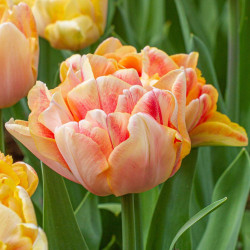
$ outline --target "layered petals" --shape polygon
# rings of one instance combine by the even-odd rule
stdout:
[[[177,132],[170,128],[158,124],[150,115],[139,113],[132,116],[131,117],[128,124],[129,138],[114,149],[109,158],[110,168],[108,172],[108,179],[111,187],[114,194],[118,196],[128,193],[139,193],[150,189],[166,180],[170,175],[174,167],[176,160],[176,153],[181,144],[182,143],[176,141],[176,138],[180,138]]]

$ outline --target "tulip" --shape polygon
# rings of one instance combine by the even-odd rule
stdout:
[[[38,179],[36,173],[29,165],[22,162],[13,163],[11,156],[5,156],[0,152],[0,245],[1,249],[47,249],[47,240],[45,235],[41,228],[38,227],[34,210],[30,197],[30,196],[35,190],[38,183]]]
[[[97,0],[93,1],[89,0],[84,0],[80,1],[74,0],[62,0],[58,1],[50,0],[35,0],[32,8],[36,21],[39,35],[49,41],[52,46],[58,49],[63,49],[78,50],[88,46],[96,41],[103,33],[106,25],[107,7],[107,0]]]
[[[186,82],[184,70],[180,70],[176,79],[170,79],[169,84],[172,90],[148,89],[143,87],[139,76],[135,69],[120,69],[116,61],[112,58],[107,58],[103,56],[87,54],[81,57],[76,54],[61,65],[61,75],[62,83],[56,89],[48,90],[45,84],[38,82],[29,93],[28,102],[31,112],[28,122],[10,120],[6,125],[7,130],[47,165],[60,174],[67,178],[80,184],[93,193],[102,196],[113,194],[119,196],[129,193],[139,193],[150,189],[165,181],[179,169],[182,159],[190,152],[190,141],[186,130],[184,113],[186,100],[185,94]]]
[[[1,1],[0,4],[0,80],[1,89],[0,94],[0,108],[8,107],[14,104],[26,95],[27,93],[34,84],[37,76],[38,58],[39,53],[38,40],[36,29],[36,25],[30,8],[25,3],[21,3],[11,8],[8,7],[6,1]]]

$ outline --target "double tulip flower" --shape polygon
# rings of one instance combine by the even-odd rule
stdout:
[[[46,236],[42,229],[38,227],[34,210],[30,197],[35,192],[38,182],[38,178],[34,170],[29,165],[22,162],[17,162],[13,164],[13,159],[9,156],[4,156],[0,151],[0,249],[31,249],[44,250],[48,249]]]
[[[210,145],[223,145],[242,146],[247,145],[248,141],[245,130],[237,124],[232,122],[224,115],[217,111],[217,105],[218,93],[212,85],[206,84],[197,66],[198,54],[194,53],[169,56],[164,52],[155,48],[145,47],[139,54],[133,46],[123,46],[118,39],[109,38],[100,45],[94,54],[82,55],[74,55],[61,64],[60,72],[61,84],[54,89],[48,90],[44,83],[38,82],[29,93],[28,102],[31,112],[28,121],[10,120],[6,125],[7,130],[47,165],[63,176],[82,185],[87,189],[95,194],[102,196],[112,194],[119,196],[129,193],[136,193],[148,190],[165,181],[179,169],[182,159],[190,152],[191,146]]]

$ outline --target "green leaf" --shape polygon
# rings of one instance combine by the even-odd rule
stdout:
[[[187,221],[180,229],[176,235],[171,243],[170,248],[168,249],[172,250],[177,241],[183,233],[187,230],[198,221],[202,219],[202,218],[206,216],[210,213],[212,212],[223,204],[227,199],[226,197],[222,199],[215,202],[214,202],[200,211]]]
[[[89,248],[92,250],[99,249],[100,241],[101,243],[102,229],[100,213],[98,207],[98,197],[88,192],[85,196],[84,198],[77,209],[76,208],[75,214],[78,224],[83,235]]]
[[[186,50],[186,52],[190,52],[190,48],[191,44],[190,43],[190,30],[188,22],[185,11],[184,7],[181,0],[175,0],[176,7],[178,12],[178,15],[180,22],[183,36]]]
[[[195,35],[191,35],[191,47],[193,51],[195,51],[199,52],[199,58],[198,65],[202,72],[207,82],[207,83],[211,84],[215,86],[217,90],[219,95],[218,104],[219,110],[223,112],[224,113],[226,113],[226,108],[221,91],[219,85],[216,74],[213,64],[211,56],[208,49],[204,43],[197,37]]]
[[[179,171],[171,178],[164,183],[162,187],[154,213],[150,227],[149,232],[146,249],[150,250],[152,249],[157,250],[164,249],[168,249],[172,240],[180,227],[189,219],[189,202],[191,193],[192,181],[196,163],[197,155],[197,150],[193,149],[189,155],[183,160],[182,165]],[[182,239],[179,243],[178,248],[187,250],[191,248],[191,242],[190,235],[185,233],[182,237]]]
[[[243,245],[243,249],[250,249],[250,211],[248,210],[246,210],[246,211],[243,218],[242,222],[240,238],[241,238]]]
[[[216,211],[210,216],[208,224],[205,232],[197,249],[199,250],[222,249],[232,250],[235,249],[237,241],[241,223],[250,187],[250,165],[249,156],[244,148],[237,157],[223,174],[218,181],[215,186],[212,201],[218,200],[219,197],[227,196],[228,200],[226,204],[220,209]]]
[[[101,203],[103,204],[98,204],[98,208],[101,209],[102,209],[112,212],[115,216],[119,216],[119,215],[121,212],[121,204],[119,203]]]
[[[250,24],[250,1],[245,1],[245,8],[243,9],[242,18],[242,24],[240,32],[240,87],[240,123],[246,130],[248,135],[250,135],[250,114],[249,101],[250,85],[249,62],[250,48],[249,44]],[[249,145],[247,147],[249,150]]]
[[[89,249],[81,233],[75,218],[68,193],[62,177],[46,166],[42,164],[43,175],[44,193],[44,206],[43,211],[44,215],[43,220],[43,227],[48,239],[49,245],[49,249],[57,250],[68,249],[75,250],[84,249],[82,250]]]

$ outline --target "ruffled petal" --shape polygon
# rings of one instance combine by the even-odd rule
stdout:
[[[56,129],[55,136],[57,145],[61,153],[68,164],[72,172],[78,181],[80,183],[87,189],[93,193],[97,195],[103,196],[111,194],[111,192],[107,182],[105,171],[109,168],[108,163],[105,156],[101,150],[99,145],[89,137],[81,133],[80,134],[79,126],[77,122],[71,122]]]
[[[22,121],[14,121],[12,118],[10,121],[5,124],[5,126],[8,132],[18,140],[28,149],[38,158],[56,172],[69,179],[75,182],[77,182],[75,178],[69,170],[62,156],[58,157],[57,158],[57,154],[54,155],[54,159],[52,159],[47,156],[43,154],[38,150],[32,137],[31,137],[29,129],[28,124]],[[47,150],[53,155],[53,151],[49,151],[52,149],[51,148],[50,146]]]
[[[122,45],[120,41],[119,40],[119,39],[112,37],[111,37],[107,39],[102,42],[97,48],[95,52],[96,55],[100,55],[102,56],[106,54],[114,52],[121,47],[122,47]]]
[[[179,67],[190,68],[194,69],[195,70],[197,66],[199,54],[198,52],[192,52],[188,54],[180,54],[172,55],[171,57],[174,61]]]
[[[100,104],[98,91],[96,81],[95,79],[91,79],[93,80],[86,81],[80,84],[72,90],[69,92],[67,100],[71,111],[74,116],[74,118],[78,121],[85,118],[86,113],[90,110],[94,109],[98,109],[100,108]]]
[[[181,143],[175,140],[178,135],[178,132],[170,128],[163,126],[158,123],[150,116],[146,114],[139,113],[130,117],[128,129],[130,135],[128,139],[117,146],[110,155],[109,160],[110,168],[108,172],[108,178],[112,191],[117,197],[128,193],[139,193],[148,190],[165,181],[170,175],[174,167],[176,160],[176,152]]]
[[[104,77],[99,77],[97,80],[97,84],[99,95],[101,107],[101,109],[105,111],[106,114],[111,113],[115,111],[117,105],[118,97],[122,94],[124,89],[129,89],[131,86],[127,83],[113,76],[102,76]]]
[[[216,111],[211,118],[209,118],[206,122],[202,123],[190,131],[190,136],[192,143],[192,147],[207,145],[217,145],[238,146],[245,146],[248,144],[248,140],[246,132],[244,128],[240,126],[236,123],[231,122],[227,116],[222,114]]]
[[[138,85],[142,86],[142,84],[139,77],[138,72],[134,69],[130,68],[132,69],[123,69],[116,71],[113,75],[118,78],[126,82],[131,85]]]

